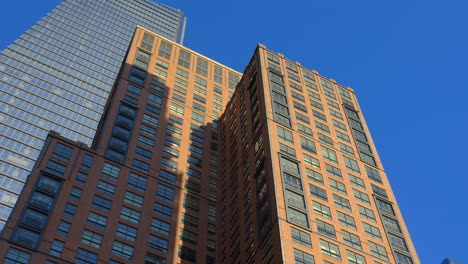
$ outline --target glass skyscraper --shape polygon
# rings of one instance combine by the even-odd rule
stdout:
[[[182,43],[186,20],[181,10],[147,0],[93,0],[65,0],[0,53],[0,230],[2,229],[32,168],[47,135],[50,130],[55,130],[70,139],[90,145],[107,99],[124,57],[136,25],[141,25],[170,39]]]

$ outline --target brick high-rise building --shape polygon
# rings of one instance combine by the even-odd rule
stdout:
[[[50,134],[19,201],[5,227],[0,245],[0,259],[7,263],[20,258],[29,260],[21,263],[94,263],[180,263],[182,259],[195,260],[199,263],[215,263],[216,237],[216,209],[219,137],[217,120],[232,94],[241,74],[190,50],[174,42],[138,27],[125,61],[106,107],[91,149],[82,143],[75,143],[55,133]]]
[[[259,45],[240,80],[240,74],[201,55],[139,27],[136,33],[91,147],[68,140],[55,133],[50,134],[18,203],[7,223],[0,241],[0,259],[7,263],[99,263],[404,263],[420,263],[352,89],[340,85]]]
[[[299,64],[274,53],[259,44],[220,121],[220,138],[222,151],[220,157],[219,211],[218,222],[219,228],[218,255],[219,263],[420,263],[402,217],[356,98],[354,91],[303,67]]]
[[[149,0],[65,0],[0,53],[0,217],[0,231],[11,211],[40,151],[49,130],[55,130],[71,140],[91,144],[96,129],[113,84],[121,65],[136,25],[140,25],[178,42],[182,42],[185,26],[185,19],[181,11]]]

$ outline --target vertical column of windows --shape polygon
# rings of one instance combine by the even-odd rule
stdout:
[[[17,224],[16,228],[11,237],[11,241],[30,249],[36,249],[39,244],[39,240],[48,223],[48,219],[51,213],[56,199],[59,193],[65,175],[65,171],[73,153],[73,148],[60,143],[57,143],[43,172],[37,180],[33,190]],[[90,155],[85,157],[81,166],[85,172],[91,167],[92,159]],[[75,205],[69,204],[69,209],[72,215],[76,209]]]

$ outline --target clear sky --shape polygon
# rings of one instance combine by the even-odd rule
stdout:
[[[160,0],[164,4],[183,9],[188,18],[185,45],[194,50],[242,72],[258,43],[263,43],[271,50],[278,52],[327,77],[334,78],[339,83],[354,88],[403,214],[422,263],[440,263],[447,255],[468,264],[468,130],[468,82],[463,79],[468,76],[468,2],[464,0],[396,0],[392,1],[372,0],[328,0],[324,1],[306,0],[280,1],[276,0],[192,1]],[[0,51],[57,4],[59,0],[16,0],[0,2]]]

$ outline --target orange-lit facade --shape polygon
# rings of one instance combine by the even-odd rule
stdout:
[[[165,38],[138,27],[98,128],[92,147],[65,139],[55,132],[51,132],[15,208],[5,227],[0,239],[0,260],[7,263],[420,263],[399,210],[353,91],[259,45],[243,75]]]
[[[274,53],[259,44],[221,120],[221,157],[219,195],[219,228],[218,255],[219,263],[420,263],[398,207],[357,101],[354,91],[303,67],[298,63],[287,60],[283,55]]]

